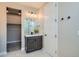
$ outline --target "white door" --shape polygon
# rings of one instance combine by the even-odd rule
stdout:
[[[44,39],[44,44],[45,52],[49,54],[51,56],[57,56],[56,52],[57,48],[57,37],[54,36],[57,36],[58,32],[57,34],[58,30],[57,27],[58,29],[58,25],[56,21],[55,23],[55,19],[57,19],[57,6],[56,8],[55,3],[48,3],[45,7],[43,11],[44,11],[44,36],[45,34]]]
[[[58,45],[58,49],[59,51],[58,56],[67,57],[78,57],[79,55],[79,3],[73,2],[61,2],[63,3],[59,3],[59,10],[58,8],[59,12],[59,36]],[[63,18],[65,19],[61,21],[61,18]],[[68,19],[68,16],[70,16],[70,19]]]

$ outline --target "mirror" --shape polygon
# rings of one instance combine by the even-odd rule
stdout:
[[[26,18],[24,22],[24,33],[29,35],[38,34],[39,32],[39,24],[35,19],[27,18]]]

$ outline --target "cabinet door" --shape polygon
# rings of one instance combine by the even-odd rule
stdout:
[[[37,36],[36,39],[36,49],[41,49],[42,47],[42,36]]]
[[[34,37],[30,37],[28,38],[27,39],[27,52],[30,52],[36,49],[36,39]]]

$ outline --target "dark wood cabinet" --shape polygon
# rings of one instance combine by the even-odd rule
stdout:
[[[37,50],[41,49],[42,47],[42,40],[43,36],[34,36],[32,37],[25,37],[25,49],[27,53]]]

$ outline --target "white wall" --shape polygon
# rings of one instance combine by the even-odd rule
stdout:
[[[40,27],[40,33],[43,34],[44,34],[44,23],[43,12],[42,8],[40,9],[39,10],[38,16],[38,20]]]
[[[5,54],[6,54],[6,48],[5,50],[6,46],[6,13],[5,15],[6,11],[6,7],[5,9],[4,5],[0,4],[0,55]]]
[[[21,16],[8,14],[7,17],[7,23],[12,24],[21,24]]]
[[[78,34],[79,28],[79,3],[75,2],[77,3],[73,2],[69,3],[71,2],[66,2],[64,3],[59,3],[59,7],[58,11],[59,15],[58,14],[59,20],[59,34],[58,47],[58,56],[70,56],[68,57],[72,56],[70,57],[79,56],[79,32]],[[71,16],[71,19],[68,20],[67,17],[70,16]],[[61,19],[63,16],[64,20],[62,22]]]

